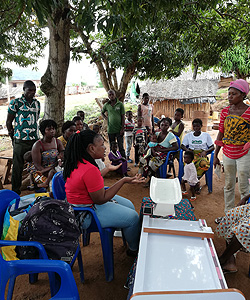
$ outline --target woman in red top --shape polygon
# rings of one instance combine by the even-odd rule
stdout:
[[[116,195],[120,188],[126,183],[138,183],[146,181],[138,175],[131,177],[124,177],[108,189],[104,190],[104,180],[94,159],[104,159],[106,149],[103,138],[98,134],[90,130],[81,131],[77,131],[68,142],[65,151],[64,177],[66,181],[65,188],[67,199],[72,205],[83,206],[94,206],[96,214],[103,228],[108,227],[122,228],[125,237],[129,247],[127,251],[127,255],[133,255],[138,251],[139,235],[139,218],[131,201],[122,197]]]
[[[225,185],[224,189],[225,211],[226,212],[235,207],[235,194],[236,172],[238,177],[238,181],[239,191],[242,198],[249,193],[250,163],[250,153],[249,149],[250,143],[250,107],[243,102],[249,91],[249,85],[243,78],[230,83],[228,94],[229,106],[223,109],[220,116],[219,133],[215,142],[216,146],[214,157],[214,166],[219,165],[220,163],[218,156],[221,147],[223,147],[223,163],[225,174]],[[215,222],[219,223],[220,219],[219,217]]]

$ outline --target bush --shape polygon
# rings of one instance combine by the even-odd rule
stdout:
[[[101,113],[101,111],[99,107],[95,101],[92,101],[90,104],[86,105],[76,106],[71,110],[65,113],[65,121],[74,119],[72,118],[77,115],[77,111],[82,110],[84,111],[85,115],[85,122],[88,123],[89,119],[99,117]]]

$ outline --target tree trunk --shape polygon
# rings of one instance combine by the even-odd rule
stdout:
[[[198,71],[198,64],[195,58],[193,65],[194,64],[193,81],[194,80],[196,80]]]
[[[65,89],[66,81],[70,58],[70,23],[67,17],[67,8],[59,8],[53,12],[52,18],[48,20],[48,25],[50,33],[49,44],[49,56],[47,69],[45,73],[41,79],[41,89],[46,95],[44,114],[44,119],[51,119],[55,120],[57,124],[59,129],[60,129],[64,121],[65,101]]]

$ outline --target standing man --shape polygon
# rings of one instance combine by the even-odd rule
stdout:
[[[28,151],[30,151],[33,145],[39,137],[38,130],[38,121],[40,113],[40,103],[34,97],[36,92],[36,88],[35,83],[29,80],[24,82],[23,89],[23,93],[22,97],[12,100],[9,105],[8,110],[6,125],[8,133],[12,140],[13,146],[13,157],[12,180],[12,190],[16,192],[17,194],[21,194],[22,175],[24,162],[23,155]],[[15,127],[14,129],[12,123],[15,119]]]
[[[143,127],[144,125],[147,129],[148,133],[149,134],[154,132],[154,125],[153,110],[153,106],[149,104],[149,97],[148,93],[144,93],[143,95],[142,104],[138,105],[138,117],[143,117]]]
[[[108,96],[109,100],[108,102],[104,104],[102,111],[102,116],[106,119],[108,120],[108,134],[110,146],[110,150],[111,148],[111,143],[117,139],[117,140],[119,151],[124,158],[126,157],[124,148],[123,143],[124,128],[125,120],[125,111],[123,103],[119,101],[118,100],[114,91],[113,90],[109,90],[108,92]],[[107,110],[108,114],[108,117],[104,114]]]

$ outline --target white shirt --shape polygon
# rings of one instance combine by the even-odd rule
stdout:
[[[194,136],[194,132],[189,132],[191,133],[188,133],[184,136],[182,144],[186,146],[188,148],[192,150],[206,150],[213,145],[213,142],[211,136],[206,132],[200,132],[202,133],[198,136]]]
[[[189,185],[194,186],[199,182],[198,178],[197,177],[197,171],[195,166],[193,162],[192,162],[188,164],[185,164],[184,169],[184,177],[183,175],[182,179],[187,181]]]

